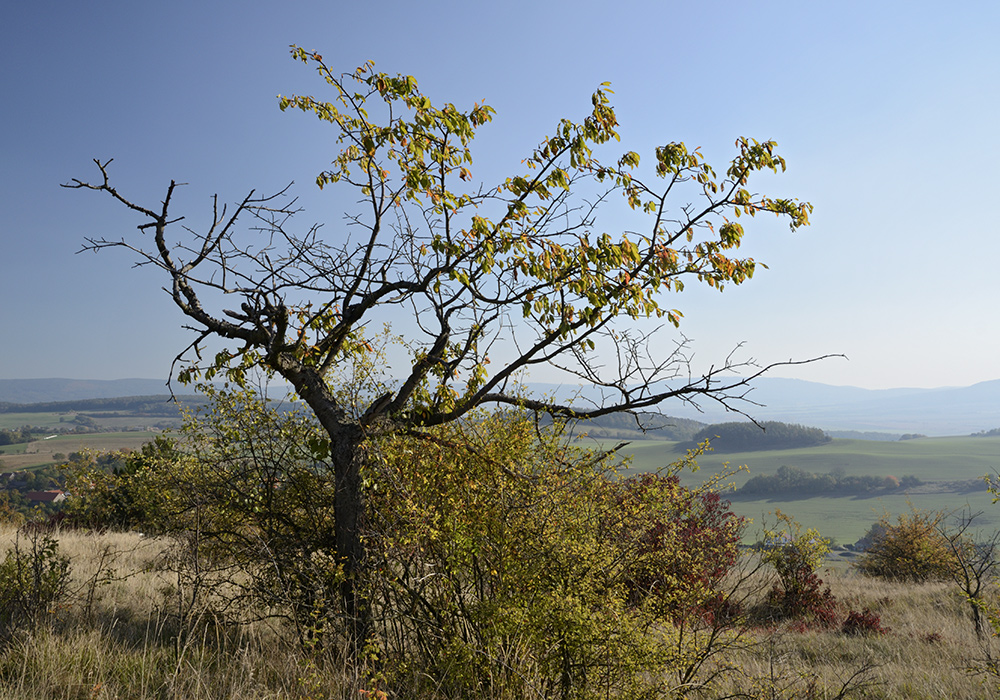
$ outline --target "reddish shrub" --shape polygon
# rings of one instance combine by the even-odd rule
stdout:
[[[850,611],[847,618],[843,624],[841,630],[844,634],[851,635],[881,635],[889,632],[890,628],[882,626],[880,616],[865,607],[861,612],[855,611]]]
[[[732,514],[729,502],[712,490],[694,490],[683,487],[676,475],[642,474],[614,485],[614,512],[621,515],[621,521],[608,524],[610,537],[631,555],[625,558],[629,563],[623,574],[631,603],[636,606],[653,601],[674,618],[694,616],[711,625],[736,617],[741,610],[721,593],[720,585],[740,557],[739,546],[745,526],[745,519]]]
[[[783,578],[783,586],[776,583],[769,594],[767,604],[767,613],[770,617],[782,619],[791,618],[808,618],[822,625],[827,626],[835,624],[838,618],[837,602],[829,587],[823,588],[823,581],[809,568],[804,566],[795,570],[792,576]]]

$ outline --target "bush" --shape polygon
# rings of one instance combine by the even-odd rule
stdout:
[[[164,466],[179,457],[178,447],[171,439],[160,436],[137,451],[120,450],[100,454],[72,453],[70,463],[66,465],[66,486],[71,494],[64,509],[70,524],[79,527],[120,530],[137,529],[149,533],[158,531],[163,525],[166,492],[158,482],[162,477]]]
[[[948,539],[941,533],[939,526],[947,514],[940,511],[919,510],[911,507],[911,512],[900,515],[894,525],[886,514],[871,527],[865,538],[865,552],[855,567],[864,575],[890,580],[917,582],[949,579],[956,570],[957,562],[955,553],[949,545]]]
[[[871,611],[865,607],[861,612],[855,611],[850,611],[847,618],[842,625],[841,630],[844,634],[855,636],[862,635],[881,635],[890,632],[890,628],[882,626],[880,615]]]
[[[830,550],[829,541],[812,528],[803,532],[800,524],[778,509],[775,514],[781,527],[765,531],[762,560],[774,567],[779,580],[773,587],[767,599],[765,615],[771,618],[806,618],[824,625],[834,624],[837,614],[837,603],[829,588],[823,588],[823,582],[815,573]]]
[[[57,541],[46,534],[41,534],[36,530],[29,530],[26,535],[27,547],[22,546],[22,529],[18,533],[13,549],[9,550],[0,564],[0,627],[6,631],[28,624],[37,623],[44,615],[53,611],[53,607],[66,595],[69,579],[70,563],[68,558],[59,554]]]
[[[379,544],[377,569],[390,575],[374,577],[372,601],[376,619],[386,620],[382,651],[398,685],[454,697],[523,696],[570,697],[640,697],[652,694],[664,677],[673,677],[681,688],[695,683],[705,660],[731,639],[722,630],[733,624],[739,612],[725,585],[736,561],[744,523],[713,490],[682,487],[675,473],[691,461],[687,460],[662,473],[620,479],[615,475],[613,455],[587,451],[566,442],[557,425],[541,431],[530,416],[503,412],[439,428],[420,438],[395,437],[380,446],[385,459],[375,492],[370,542]]]
[[[609,527],[615,548],[632,554],[624,562],[623,575],[630,603],[634,608],[651,599],[674,619],[686,614],[716,614],[723,609],[728,616],[737,612],[716,599],[722,581],[735,565],[739,556],[739,544],[746,520],[735,516],[729,509],[730,504],[714,491],[691,490],[681,486],[677,476],[647,473],[608,485],[613,493],[612,522]]]

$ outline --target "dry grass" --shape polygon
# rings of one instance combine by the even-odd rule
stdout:
[[[271,698],[357,698],[357,682],[347,682],[347,674],[321,669],[330,659],[306,656],[277,629],[265,623],[226,625],[202,611],[186,625],[179,625],[176,607],[177,576],[162,564],[170,542],[129,533],[88,534],[76,531],[57,532],[61,553],[72,558],[71,600],[50,613],[43,623],[30,630],[19,630],[5,640],[0,636],[0,700],[77,699],[127,698],[131,700]],[[16,535],[11,527],[0,527],[0,553],[12,546]]]
[[[73,531],[58,533],[61,551],[73,559],[72,599],[34,629],[20,631],[0,643],[0,700],[128,698],[132,700],[271,698],[357,698],[363,683],[326,658],[304,654],[278,626],[259,623],[238,626],[219,623],[204,615],[186,628],[179,626],[175,608],[176,576],[160,565],[170,542],[131,534],[87,534]],[[890,583],[861,578],[849,571],[827,571],[822,574],[845,611],[869,608],[892,630],[883,636],[853,637],[834,629],[804,629],[791,623],[751,632],[751,647],[727,653],[723,662],[732,669],[721,684],[702,697],[833,698],[846,681],[856,689],[849,697],[894,699],[995,698],[1000,692],[998,678],[968,670],[982,667],[984,652],[975,638],[966,603],[953,587],[944,583],[920,585]],[[11,546],[15,535],[12,528],[0,529],[0,552]]]
[[[966,602],[954,586],[943,582],[922,584],[896,583],[865,578],[853,572],[827,570],[820,574],[842,606],[843,615],[866,608],[880,616],[882,626],[891,630],[885,635],[849,636],[837,628],[808,628],[799,623],[786,623],[767,630],[756,630],[752,636],[756,644],[749,649],[732,655],[726,660],[739,670],[715,694],[746,693],[751,697],[782,698],[800,697],[833,698],[846,683],[857,688],[846,697],[895,699],[996,698],[1000,692],[1000,679],[982,673],[985,651],[977,641]]]

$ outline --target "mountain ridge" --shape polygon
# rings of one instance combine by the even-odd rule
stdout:
[[[758,421],[772,420],[817,427],[830,431],[849,431],[895,433],[919,433],[931,436],[964,435],[1000,427],[1000,379],[984,381],[965,387],[867,389],[859,387],[830,385],[794,379],[761,377],[746,398],[761,405],[744,402],[736,406]],[[0,379],[0,403],[30,404],[72,400],[162,395],[168,393],[166,381],[157,379],[84,380],[61,378]],[[572,401],[582,409],[601,400],[596,388],[563,384],[529,383],[529,389],[536,395],[544,395],[563,402]],[[657,408],[666,415],[708,423],[716,423],[743,419],[738,413],[728,412],[707,403],[699,410],[688,404],[668,401]]]

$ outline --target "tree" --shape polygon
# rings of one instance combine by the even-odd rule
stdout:
[[[959,565],[953,543],[942,533],[942,525],[948,515],[945,511],[926,510],[914,508],[911,503],[911,512],[898,515],[895,525],[891,521],[887,512],[870,529],[865,538],[869,542],[863,555],[856,564],[857,570],[868,576],[891,580],[922,582],[933,580],[945,580],[957,577],[956,569]]]
[[[973,513],[969,508],[958,515],[953,526],[938,525],[938,530],[947,542],[949,550],[954,560],[954,566],[949,573],[969,604],[977,639],[987,655],[987,659],[991,659],[991,652],[988,642],[989,638],[986,627],[987,620],[984,611],[988,611],[988,605],[985,601],[988,585],[995,580],[1000,562],[996,556],[1000,547],[1000,532],[995,531],[984,537],[981,533],[975,532],[974,525],[982,512]]]
[[[650,337],[628,327],[636,319],[654,317],[678,326],[682,313],[661,304],[661,296],[694,280],[718,289],[750,279],[756,261],[735,256],[745,231],[737,219],[763,212],[787,218],[793,230],[808,223],[811,204],[753,194],[747,185],[754,172],[785,170],[772,141],[737,140],[737,153],[722,177],[682,142],[656,148],[651,180],[638,174],[639,155],[629,151],[609,164],[598,160],[592,149],[618,139],[617,122],[606,85],[593,94],[592,111],[580,124],[565,119],[524,161],[525,171],[493,185],[473,185],[471,143],[477,129],[492,120],[493,109],[481,103],[464,112],[451,104],[435,106],[410,76],[377,73],[371,63],[339,76],[316,54],[292,46],[293,57],[315,67],[334,95],[330,103],[310,96],[281,96],[280,109],[298,108],[332,124],[342,149],[316,184],[349,187],[361,198],[342,234],[323,236],[318,225],[296,232],[287,190],[264,197],[251,192],[231,209],[214,201],[211,224],[201,232],[182,226],[172,207],[179,184],[172,180],[160,205],[144,206],[112,186],[108,162],[95,161],[102,177],[94,183],[75,179],[65,186],[104,192],[145,220],[137,228],[152,238],[88,238],[84,249],[124,248],[167,275],[169,292],[198,335],[177,361],[192,361],[180,374],[182,381],[221,373],[239,384],[253,367],[282,376],[309,407],[328,436],[316,456],[330,455],[335,481],[336,550],[346,573],[342,590],[345,606],[357,619],[356,635],[364,637],[367,617],[354,585],[365,554],[360,534],[365,508],[361,474],[373,440],[391,434],[415,434],[457,420],[483,405],[508,405],[578,419],[649,408],[667,399],[712,399],[733,408],[766,367],[728,361],[695,379],[687,370],[683,343],[667,356],[649,346]],[[363,388],[348,393],[334,387],[356,361],[375,351],[370,330],[397,320],[402,312],[408,316],[405,362],[395,359],[393,377],[367,375]],[[604,390],[607,400],[585,408],[526,395],[519,380],[525,371],[548,364]],[[597,227],[596,214],[616,192],[627,206],[650,217],[645,232],[613,235]],[[199,348],[210,337],[236,344],[202,363]],[[602,364],[598,348],[608,344],[619,360],[609,369]],[[689,196],[699,204],[672,205],[672,195]],[[237,224],[248,217],[254,226],[240,234]]]

